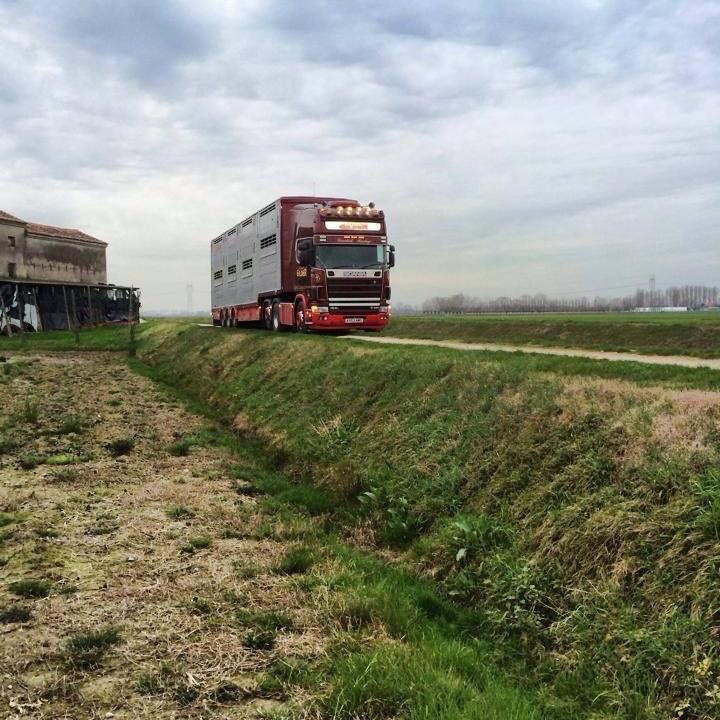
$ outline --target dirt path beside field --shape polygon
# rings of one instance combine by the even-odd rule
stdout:
[[[298,575],[284,573],[282,560],[294,543],[269,532],[256,498],[242,492],[230,475],[228,453],[214,445],[205,423],[165,396],[158,386],[132,372],[118,357],[87,353],[11,357],[0,365],[0,713],[1,718],[255,718],[304,702],[301,691],[288,698],[281,681],[296,660],[318,658],[327,644],[315,609],[299,587]]]
[[[720,359],[709,359],[686,356],[641,355],[632,353],[544,347],[528,345],[511,345],[484,343],[470,343],[423,339],[401,338],[386,336],[345,335],[341,339],[350,339],[385,344],[420,346],[432,346],[467,351],[514,352],[584,358],[597,360],[616,361],[625,361],[657,365],[666,365],[693,368],[708,368],[720,370]]]

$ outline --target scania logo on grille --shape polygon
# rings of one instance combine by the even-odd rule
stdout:
[[[365,277],[366,273],[363,271],[346,271],[345,274],[346,277]]]

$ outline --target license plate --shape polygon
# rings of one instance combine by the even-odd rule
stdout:
[[[345,323],[348,324],[357,324],[362,323],[364,322],[364,318],[360,317],[347,317],[349,318],[345,318]]]

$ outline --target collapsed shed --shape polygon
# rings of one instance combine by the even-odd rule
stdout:
[[[139,314],[139,289],[107,284],[106,242],[78,230],[28,222],[0,210],[0,331],[17,330],[39,331],[54,329],[69,329],[107,323],[137,321]]]

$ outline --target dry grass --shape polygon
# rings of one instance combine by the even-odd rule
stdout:
[[[67,453],[83,459],[68,472],[40,464],[31,470],[18,470],[13,453],[3,456],[0,468],[0,510],[11,514],[4,554],[9,560],[0,570],[0,610],[13,609],[21,602],[28,612],[15,613],[23,622],[3,622],[0,656],[0,707],[12,708],[10,717],[55,718],[140,717],[154,718],[205,717],[252,718],[264,711],[282,709],[286,702],[263,689],[261,677],[270,663],[280,658],[314,657],[323,652],[327,640],[307,595],[295,589],[291,577],[273,572],[292,546],[292,541],[251,535],[263,522],[256,504],[239,495],[233,481],[224,474],[226,458],[219,449],[195,447],[189,456],[171,456],[165,450],[175,439],[174,432],[193,433],[202,422],[164,397],[152,383],[131,373],[124,365],[109,356],[65,355],[32,358],[32,371],[0,387],[0,404],[19,411],[30,387],[39,404],[39,425],[17,451],[44,456]],[[272,650],[247,642],[249,628],[237,619],[239,606],[251,613],[281,612],[292,618],[292,628],[275,630]],[[16,597],[10,583],[37,578],[49,585],[49,597]],[[136,441],[130,454],[113,457],[104,448],[114,438],[130,436]],[[85,431],[80,435],[57,433],[59,416],[82,417]],[[111,627],[113,636],[103,645],[93,633]],[[254,567],[254,573],[238,573],[238,564]],[[36,528],[53,528],[53,533],[40,538]],[[192,508],[192,513],[168,513],[173,508]],[[72,662],[73,654],[85,659],[84,651],[92,662]],[[197,551],[189,553],[178,552],[187,543]],[[226,531],[233,525],[248,532]]]
[[[697,390],[673,390],[666,388],[642,388],[633,383],[619,380],[587,378],[563,378],[562,391],[557,400],[559,410],[566,423],[576,422],[577,418],[591,410],[603,415],[615,418],[617,423],[627,432],[631,440],[627,448],[627,459],[638,459],[647,449],[702,450],[709,448],[709,431],[720,418],[720,406],[717,392]],[[518,397],[509,401],[519,402]]]

